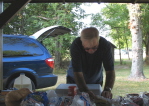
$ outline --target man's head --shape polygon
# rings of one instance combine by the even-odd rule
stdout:
[[[85,51],[91,54],[93,54],[97,49],[99,44],[99,40],[100,36],[99,35],[99,31],[94,27],[90,27],[83,29],[81,32],[81,37],[80,35],[81,39],[83,48],[84,46]]]

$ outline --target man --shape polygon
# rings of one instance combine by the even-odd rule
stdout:
[[[105,85],[103,91],[101,95],[107,98],[112,98],[112,95],[111,90],[113,87],[115,79],[114,63],[112,54],[111,47],[110,43],[104,38],[99,36],[99,31],[94,27],[90,27],[82,30],[81,33],[80,37],[76,38],[73,42],[70,49],[71,59],[72,57],[71,63],[68,70],[67,71],[67,83],[70,84],[76,83],[78,87],[80,92],[87,92],[90,96],[90,97],[94,98],[96,97],[94,93],[93,95],[93,92],[89,90],[86,84],[101,84],[102,87],[103,81],[103,72],[102,65],[104,66],[106,78]]]

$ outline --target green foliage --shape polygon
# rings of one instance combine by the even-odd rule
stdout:
[[[13,56],[17,56],[28,55],[30,53],[28,52],[23,50],[21,51],[22,50],[18,51],[6,50],[7,51],[3,51],[3,55],[6,56],[11,56],[9,55]]]
[[[21,34],[30,35],[42,28],[55,25],[60,25],[65,26],[72,29],[72,33],[76,34],[78,30],[79,28],[80,30],[81,25],[77,26],[79,23],[76,21],[74,20],[79,18],[79,19],[83,17],[84,15],[81,14],[84,12],[81,8],[74,9],[77,7],[82,4],[76,3],[75,5],[74,3],[70,4],[51,3],[31,3],[29,4],[15,16],[11,22],[7,23],[9,24],[5,26],[4,31],[5,34]],[[4,4],[6,5],[7,8],[8,6],[8,4]]]
[[[61,51],[58,51],[62,53],[62,58],[66,58],[64,57],[69,55],[69,49],[71,48],[69,48],[71,44],[74,39],[75,37],[76,39],[76,37],[69,34],[66,34],[58,37],[60,38],[58,39],[61,44],[62,44]],[[59,49],[60,48],[55,48],[55,47],[57,41],[55,41],[55,38],[49,38],[51,39],[46,38],[43,43],[53,56],[56,50],[57,52]]]
[[[92,24],[98,26],[100,30],[107,31],[105,30],[110,30],[110,34],[106,36],[110,36],[113,40],[115,45],[119,48],[126,48],[129,43],[129,48],[131,45],[131,37],[130,32],[128,28],[128,22],[129,18],[128,15],[128,11],[126,7],[126,4],[119,4],[113,3],[115,4],[110,3],[112,4],[107,4],[106,7],[105,7],[100,11],[102,12],[92,16],[92,20],[93,20]]]
[[[148,43],[149,40],[149,30],[148,32],[149,26],[148,27],[149,21],[148,19],[149,15],[149,6],[148,8],[149,4],[141,4],[141,13],[142,11],[141,18],[141,26],[143,38],[143,43],[147,50],[149,48],[147,48],[149,44],[149,41]]]

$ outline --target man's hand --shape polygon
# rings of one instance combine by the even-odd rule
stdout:
[[[112,95],[111,91],[104,91],[101,93],[101,97],[102,96],[106,98],[112,99]]]
[[[93,92],[89,90],[90,91],[85,92],[88,93],[91,100],[93,100],[97,98],[97,97]]]

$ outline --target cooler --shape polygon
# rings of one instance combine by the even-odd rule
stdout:
[[[80,93],[76,84],[60,84],[60,86],[59,84],[55,90],[55,92],[56,92],[58,96],[67,96],[68,94],[68,87],[71,86],[76,86],[77,88],[77,93],[80,94]],[[102,89],[101,85],[99,84],[87,84],[87,86],[89,89],[90,90],[96,95],[101,95]]]

